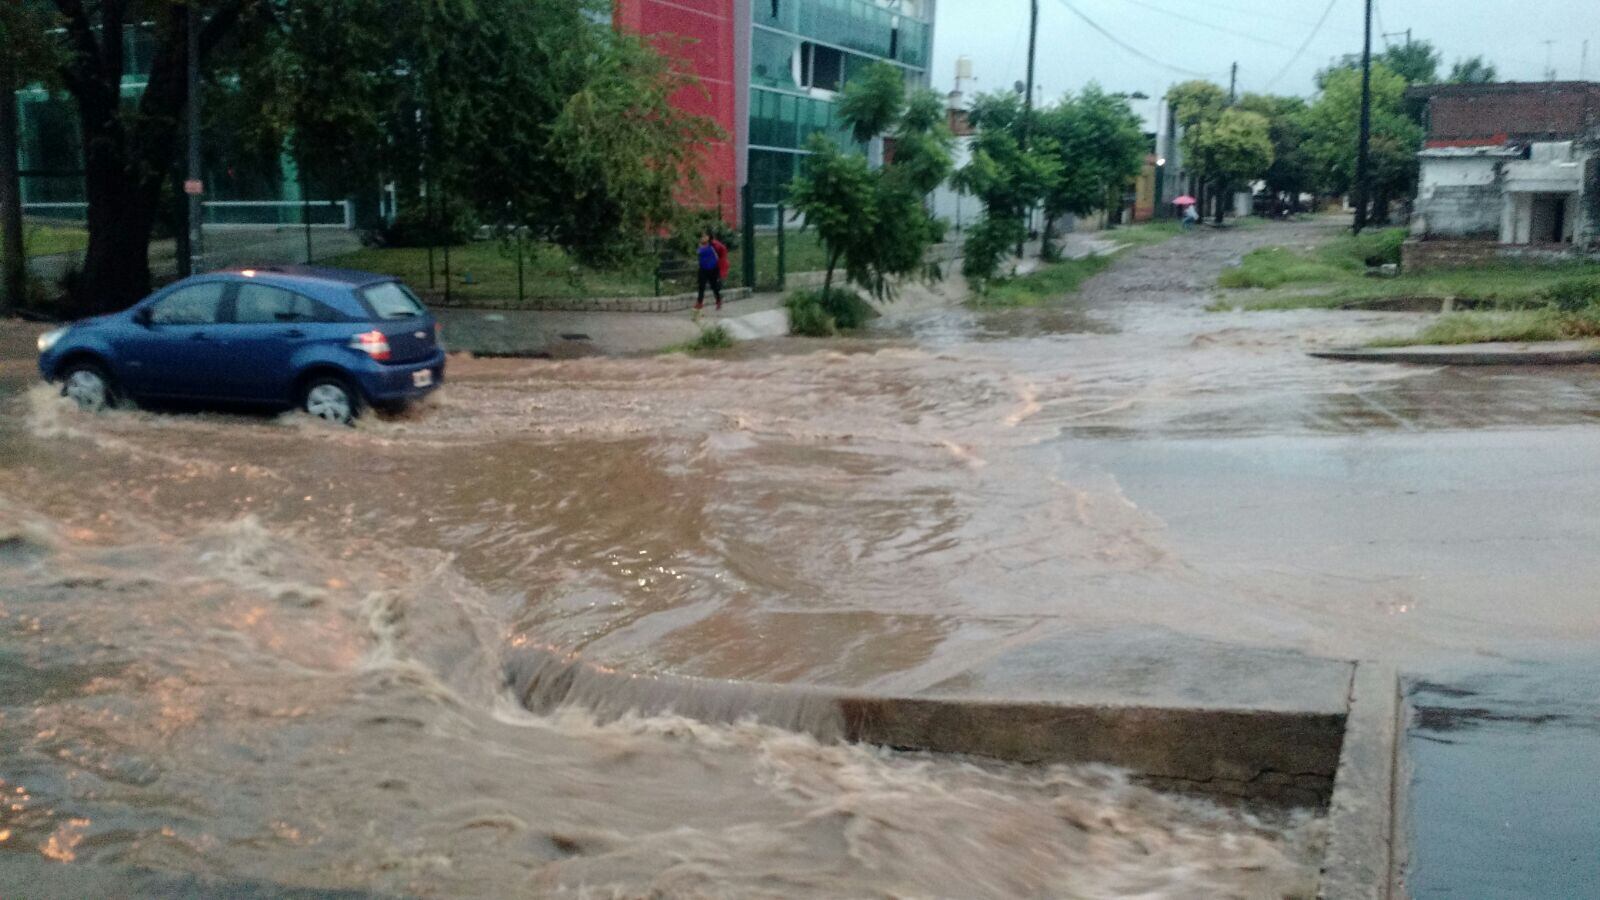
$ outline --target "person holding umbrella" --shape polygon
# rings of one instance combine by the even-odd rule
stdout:
[[[1192,230],[1198,222],[1199,216],[1196,207],[1196,201],[1194,197],[1186,195],[1173,199],[1173,204],[1183,208],[1181,223],[1185,232]]]

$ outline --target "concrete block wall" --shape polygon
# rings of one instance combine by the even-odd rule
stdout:
[[[1555,263],[1581,259],[1600,260],[1600,251],[1588,251],[1566,244],[1535,244],[1519,245],[1503,244],[1490,240],[1411,240],[1402,245],[1402,271],[1408,275],[1443,269],[1473,267],[1498,262]]]
[[[1431,192],[1420,200],[1416,212],[1424,220],[1422,226],[1428,235],[1448,237],[1492,237],[1498,235],[1501,226],[1502,196],[1498,183],[1476,185],[1440,185],[1432,187]]]

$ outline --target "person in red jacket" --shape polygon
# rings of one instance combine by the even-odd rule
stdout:
[[[717,256],[719,289],[721,285],[726,283],[730,269],[729,252],[725,244],[716,238],[714,234],[708,233],[710,244]],[[716,294],[716,308],[720,311],[722,303],[720,291]]]

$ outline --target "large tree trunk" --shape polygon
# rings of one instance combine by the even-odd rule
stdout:
[[[162,36],[153,53],[149,74],[135,111],[122,102],[124,2],[102,4],[97,23],[80,3],[55,3],[65,18],[66,37],[75,51],[61,70],[61,78],[77,102],[84,149],[89,238],[82,274],[71,301],[77,313],[122,309],[149,292],[151,281],[148,250],[164,181],[172,170],[179,150],[180,125],[187,100],[187,4],[171,4],[157,27]],[[245,0],[233,0],[217,5],[201,28],[199,38],[202,56],[237,25]]]
[[[88,90],[76,91],[85,157],[85,183],[89,240],[81,276],[71,299],[75,312],[92,313],[126,308],[150,291],[149,247],[163,185],[178,151],[179,124],[188,95],[185,81],[186,49],[181,37],[158,48],[135,115],[125,113],[120,98],[121,65]]]
[[[0,316],[22,305],[26,299],[27,265],[23,241],[22,203],[18,162],[18,108],[8,65],[0,64],[0,256],[3,260],[3,275],[0,279]]]

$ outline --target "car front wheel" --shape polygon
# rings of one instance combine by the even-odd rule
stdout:
[[[112,380],[103,368],[93,362],[78,362],[69,366],[62,376],[62,395],[73,400],[81,410],[96,412],[115,407],[118,397]]]
[[[340,424],[351,424],[360,412],[359,396],[344,380],[334,377],[326,376],[312,379],[306,386],[302,399],[302,409],[312,416]]]

